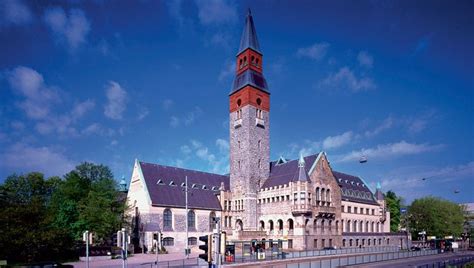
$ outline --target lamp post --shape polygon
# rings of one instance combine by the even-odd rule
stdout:
[[[185,201],[186,219],[186,243],[185,254],[186,258],[189,258],[189,245],[188,230],[189,228],[188,223],[189,219],[188,202],[188,180],[186,175],[185,178]]]

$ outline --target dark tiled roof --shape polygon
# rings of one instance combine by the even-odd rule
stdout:
[[[277,161],[271,162],[270,165],[270,177],[264,182],[263,188],[266,188],[281,185],[287,184],[291,181],[297,181],[299,174],[298,159],[289,161],[285,163],[277,164]],[[305,163],[305,168],[307,175],[314,162],[318,156],[318,154],[308,156],[304,157]]]
[[[217,196],[221,183],[224,182],[225,189],[229,190],[229,176],[215,174],[179,168],[160,165],[142,162],[139,162],[147,188],[153,205],[176,207],[185,207],[185,187],[183,187],[186,175],[188,178],[188,207],[213,210],[222,210]],[[204,185],[207,189],[202,189]],[[192,188],[194,183],[195,188]]]
[[[240,89],[248,85],[250,85],[263,91],[269,93],[268,86],[266,81],[262,74],[255,71],[251,69],[247,69],[247,70],[238,75],[235,79],[233,85],[230,95],[231,95]]]
[[[249,8],[243,32],[241,38],[241,40],[239,48],[237,55],[239,54],[248,48],[250,48],[255,51],[261,54],[259,45],[253,20],[251,13]]]
[[[342,200],[345,200],[355,202],[370,204],[378,205],[374,198],[373,194],[368,187],[362,180],[361,178],[347,174],[335,171],[333,171],[334,176],[335,176],[337,181],[341,188]]]

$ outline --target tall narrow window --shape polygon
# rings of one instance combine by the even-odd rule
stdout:
[[[172,228],[172,213],[170,209],[165,209],[163,213],[163,227],[166,228]]]
[[[195,229],[195,214],[193,210],[190,210],[188,213],[187,222],[188,220],[188,229],[193,230]]]
[[[262,148],[261,147],[261,140],[258,140],[258,149]]]
[[[259,158],[258,163],[258,167],[260,170],[261,166],[261,160]]]

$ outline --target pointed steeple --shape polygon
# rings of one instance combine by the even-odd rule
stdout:
[[[305,162],[302,154],[300,154],[300,157],[298,162],[299,172],[298,177],[298,181],[306,181],[308,180],[307,175],[305,168]]]
[[[237,55],[249,48],[261,54],[259,45],[255,28],[252,16],[251,11],[252,10],[248,9],[248,14],[247,14],[245,26],[241,37],[240,46]]]
[[[376,187],[375,197],[376,199],[382,201],[380,200],[384,200],[384,196],[381,190],[381,186],[380,182],[377,182]]]
[[[119,187],[119,191],[124,192],[128,191],[127,190],[127,184],[125,180],[125,176],[122,175],[121,182],[120,180]]]

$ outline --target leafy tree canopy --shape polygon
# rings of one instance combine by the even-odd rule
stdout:
[[[427,197],[414,200],[410,206],[408,212],[408,217],[410,230],[415,237],[417,237],[419,232],[426,231],[427,236],[434,236],[438,237],[451,236],[459,236],[462,231],[464,219],[464,213],[462,207],[455,203],[438,197],[429,196]]]
[[[395,232],[399,231],[400,217],[400,210],[402,201],[401,197],[399,197],[392,191],[388,191],[385,195],[384,197],[386,202],[387,208],[390,212],[390,230],[391,232]]]

